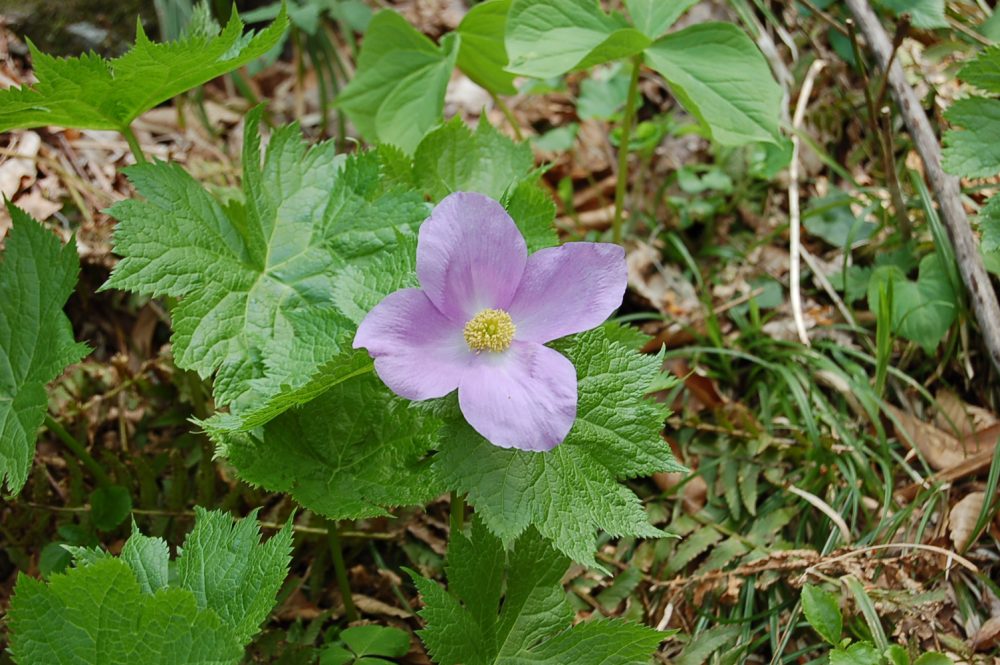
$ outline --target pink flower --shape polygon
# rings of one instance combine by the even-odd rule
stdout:
[[[375,372],[394,393],[412,401],[442,397],[457,389],[460,409],[471,426],[495,446],[535,451],[549,451],[564,440],[576,418],[577,378],[573,363],[545,343],[598,326],[621,304],[626,286],[624,251],[620,246],[604,243],[574,242],[528,254],[524,238],[501,204],[481,194],[459,192],[443,199],[418,231],[417,274],[421,287],[392,292],[368,313],[357,331],[353,348],[366,348],[375,361]]]

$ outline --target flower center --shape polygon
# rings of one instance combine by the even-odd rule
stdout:
[[[500,352],[510,347],[516,328],[509,314],[501,309],[484,309],[467,322],[464,328],[464,337],[470,349],[477,352],[483,351]]]

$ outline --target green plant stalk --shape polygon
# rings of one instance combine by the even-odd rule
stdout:
[[[130,125],[126,125],[122,130],[122,134],[126,140],[132,153],[136,160],[137,164],[144,164],[147,162],[146,158]]]
[[[464,530],[465,516],[465,504],[464,499],[461,494],[457,492],[453,492],[451,496],[450,511],[450,526],[452,534],[460,533]]]
[[[57,421],[50,415],[46,413],[44,422],[47,428],[61,440],[64,444],[93,474],[99,485],[103,486],[112,484],[111,479],[103,468],[78,440],[74,437]]]
[[[501,111],[510,125],[518,141],[523,141],[524,139],[523,133],[520,124],[507,104],[503,101],[501,97],[491,90],[490,94],[495,104]]]
[[[638,83],[643,57],[639,54],[632,57],[632,71],[627,96],[618,151],[618,168],[615,195],[615,205],[612,229],[612,236],[613,242],[620,244],[622,240],[622,218],[628,175],[627,169],[631,129],[636,113],[636,102],[638,95]]]
[[[348,576],[344,559],[340,536],[339,524],[331,521],[328,525],[328,535],[332,561],[338,586],[344,603],[345,618],[350,622],[358,621],[358,614],[354,604]]]

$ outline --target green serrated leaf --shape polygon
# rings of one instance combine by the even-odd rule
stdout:
[[[504,70],[508,62],[504,41],[506,22],[511,0],[488,0],[472,7],[460,23],[457,32],[462,37],[457,60],[458,67],[477,84],[496,94],[512,95],[518,92],[513,84],[514,75]]]
[[[966,63],[958,73],[958,77],[968,83],[986,92],[1000,95],[1000,45],[993,45],[979,52],[976,58]]]
[[[664,574],[671,575],[676,574],[697,557],[704,552],[712,545],[722,539],[722,533],[710,526],[705,526],[696,530],[679,545],[670,560]]]
[[[196,507],[195,527],[185,540],[181,553],[176,563],[178,585],[193,592],[199,608],[211,608],[232,631],[242,644],[248,643],[274,605],[276,595],[286,575],[291,557],[292,533],[290,521],[265,543],[260,544],[260,528],[256,518],[256,510],[246,519],[235,521],[225,513]]]
[[[26,482],[33,457],[37,431],[43,421],[47,403],[45,385],[57,377],[67,365],[77,361],[87,353],[88,346],[74,342],[70,323],[62,309],[76,283],[79,267],[75,241],[63,246],[55,236],[17,207],[8,202],[7,207],[12,219],[12,227],[7,236],[5,249],[0,256],[0,490],[5,484],[10,492],[17,494]]]
[[[994,253],[1000,251],[1000,197],[993,196],[982,209],[978,217],[981,235],[981,248],[984,253]]]
[[[238,414],[230,413],[217,413],[207,420],[199,422],[205,431],[216,438],[235,432],[247,432],[263,426],[289,409],[308,403],[336,385],[367,373],[373,371],[373,362],[365,351],[349,350],[321,366],[309,381],[297,388],[280,392],[263,403]]]
[[[988,177],[1000,172],[1000,99],[973,96],[957,100],[946,110],[945,115],[949,122],[961,129],[951,129],[945,133],[942,160],[944,169],[951,173],[967,177]]]
[[[645,665],[665,634],[640,625],[618,620],[597,620],[570,627],[573,615],[560,581],[570,562],[554,550],[532,529],[517,540],[513,552],[506,554],[499,540],[478,522],[474,520],[470,537],[453,533],[448,556],[448,592],[432,581],[410,572],[426,604],[420,614],[428,624],[419,634],[431,655],[439,665],[480,665],[542,663],[550,665],[569,663],[576,665]]]
[[[553,222],[556,210],[555,204],[549,194],[534,183],[522,180],[514,189],[509,191],[503,203],[525,239],[529,252],[558,245],[558,238]]]
[[[662,536],[662,532],[650,525],[637,497],[618,481],[659,471],[682,470],[659,434],[664,420],[661,408],[644,398],[645,391],[659,373],[660,360],[655,356],[645,356],[609,340],[603,327],[563,340],[558,347],[577,367],[579,393],[577,419],[565,442],[546,454],[494,447],[474,431],[454,410],[434,461],[434,469],[449,489],[464,492],[489,529],[508,543],[532,525],[558,549],[580,563],[598,566],[593,554],[596,529],[602,529],[613,535]]]
[[[454,119],[427,135],[417,148],[414,158],[414,168],[419,186],[436,201],[454,192],[461,191],[479,192],[497,200],[513,184],[526,177],[535,165],[531,147],[526,143],[516,143],[499,132],[485,120],[481,120],[474,133],[459,117]]]
[[[150,537],[143,535],[133,520],[131,536],[121,550],[120,559],[131,568],[143,592],[151,595],[160,589],[168,586],[169,574],[169,553],[166,541],[159,538]]]
[[[131,569],[122,560],[107,558],[87,566],[70,569],[66,574],[54,575],[48,585],[20,574],[9,614],[12,653],[15,663],[75,663],[91,665],[125,665],[143,663],[219,665],[238,662],[242,655],[241,644],[213,611],[198,608],[193,593],[181,588],[160,589],[155,595],[143,594]]]
[[[938,652],[927,652],[918,657],[913,665],[954,665],[954,662],[947,656]]]
[[[842,617],[837,596],[811,584],[804,584],[802,591],[801,598],[803,610],[808,622],[819,635],[830,644],[836,646],[841,640],[843,625]]]
[[[829,652],[829,665],[880,665],[882,661],[878,653],[871,643],[867,642],[858,642],[845,649],[834,649]]]
[[[331,295],[343,289],[337,274],[350,266],[362,266],[406,236],[412,237],[428,210],[417,194],[384,192],[379,184],[380,159],[372,152],[349,158],[335,155],[333,143],[322,143],[307,149],[295,125],[275,130],[261,165],[259,128],[260,109],[248,115],[244,143],[244,205],[223,206],[177,165],[158,163],[132,167],[126,172],[145,200],[127,200],[114,205],[110,212],[120,220],[115,232],[115,249],[122,257],[105,286],[158,296],[169,295],[180,299],[172,313],[174,322],[173,352],[178,365],[207,377],[215,373],[215,399],[237,411],[259,406],[278,393],[307,388],[323,365],[339,355],[353,325],[336,307]]]
[[[363,137],[371,141],[390,143],[411,155],[426,132],[441,121],[446,87],[457,60],[460,40],[456,33],[448,33],[439,47],[411,26],[403,17],[391,10],[384,10],[375,15],[370,22],[359,58],[355,76],[337,97],[336,104],[346,112]]]
[[[505,43],[510,63],[507,69],[513,73],[542,79],[554,77],[575,69],[581,69],[638,54],[652,42],[646,35],[632,27],[618,14],[605,14],[596,0],[514,0],[508,13]]]
[[[141,535],[136,528],[117,559],[102,551],[75,547],[77,567],[53,577],[48,585],[21,575],[10,608],[11,650],[17,663],[63,663],[109,665],[140,663],[220,665],[239,662],[243,650],[274,603],[275,595],[287,572],[291,546],[291,522],[265,544],[259,544],[259,527],[253,516],[235,524],[227,514],[196,509],[195,528],[187,538],[177,565],[177,581],[169,584],[167,544],[162,540]]]
[[[437,439],[440,421],[424,409],[392,395],[371,372],[338,384],[298,409],[287,411],[257,430],[250,432],[209,431],[245,482],[275,491],[287,492],[301,505],[333,519],[353,519],[383,515],[389,507],[424,503],[443,492],[425,458]]]
[[[661,35],[681,17],[689,9],[696,4],[699,0],[626,0],[625,4],[635,26],[649,38],[655,39]]]
[[[179,94],[235,69],[267,52],[284,34],[288,22],[283,9],[274,22],[260,33],[243,33],[243,25],[234,6],[230,20],[221,32],[197,32],[175,42],[153,43],[144,33],[141,22],[137,22],[136,44],[124,56],[108,61],[93,53],[66,59],[55,58],[42,53],[29,42],[37,84],[0,91],[0,131],[46,125],[123,131],[142,113]]]
[[[666,78],[674,94],[687,110],[700,119],[708,129],[713,139],[723,145],[739,145],[755,142],[777,143],[780,139],[779,122],[782,92],[761,52],[741,29],[730,23],[708,22],[695,25],[667,35],[658,40],[645,51],[647,63]]]
[[[738,641],[742,628],[738,625],[721,624],[713,627],[694,636],[675,661],[676,665],[701,665],[710,662],[710,656],[720,649],[734,644]]]

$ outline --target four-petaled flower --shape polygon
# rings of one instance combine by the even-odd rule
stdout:
[[[375,361],[375,372],[393,392],[412,401],[443,397],[457,388],[460,408],[469,424],[494,445],[536,451],[550,450],[564,440],[576,418],[577,376],[573,363],[545,343],[598,326],[621,304],[626,286],[624,251],[620,246],[606,243],[575,242],[541,250],[529,256],[524,238],[501,204],[482,194],[459,192],[444,198],[420,228],[417,251],[417,274],[421,287],[399,290],[385,297],[363,320],[354,339],[354,348],[366,348]]]

